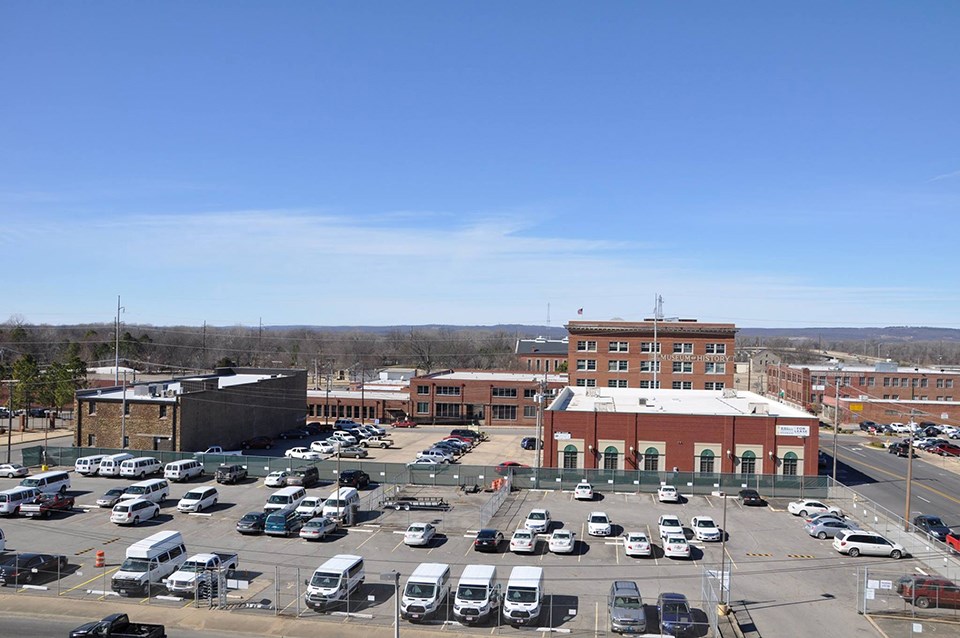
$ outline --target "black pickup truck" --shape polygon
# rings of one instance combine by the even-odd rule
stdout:
[[[111,614],[99,621],[84,624],[70,631],[69,638],[99,637],[106,638],[166,638],[165,627],[157,624],[131,623],[126,613]]]

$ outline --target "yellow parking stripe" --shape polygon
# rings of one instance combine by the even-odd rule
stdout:
[[[86,585],[96,580],[102,580],[105,576],[105,574],[108,575],[118,570],[119,566],[112,568],[105,573],[101,573],[71,588],[64,591],[61,591],[59,595],[62,596],[77,589]]]

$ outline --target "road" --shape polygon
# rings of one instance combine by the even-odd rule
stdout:
[[[5,614],[3,620],[3,636],[17,636],[21,638],[51,638],[55,636],[67,636],[72,629],[83,623],[84,619],[66,619],[56,616],[38,616],[14,614]],[[167,638],[239,638],[243,636],[252,636],[253,634],[230,633],[211,631],[206,629],[201,631],[179,629],[173,630],[167,629]],[[109,612],[103,608],[104,616]],[[101,609],[101,605],[91,609]]]

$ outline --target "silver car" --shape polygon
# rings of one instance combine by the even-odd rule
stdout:
[[[830,538],[834,538],[839,530],[858,529],[857,525],[850,521],[834,519],[835,518],[823,518],[805,524],[804,528],[810,536],[823,540]]]
[[[644,607],[639,589],[634,581],[613,581],[608,597],[608,612],[612,631],[620,633],[640,634],[646,633],[647,625]]]

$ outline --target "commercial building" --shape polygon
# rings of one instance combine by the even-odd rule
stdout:
[[[115,387],[78,391],[75,397],[76,445],[113,448],[130,447],[135,449],[185,451],[202,450],[212,445],[232,447],[244,439],[259,435],[271,436],[305,422],[306,371],[293,369],[221,368],[208,375],[201,375]]]
[[[610,321],[571,321],[565,326],[569,333],[568,368],[570,384],[579,387],[696,390],[720,390],[734,386],[734,355],[736,328],[734,324],[702,323],[692,320],[646,320],[642,322]]]
[[[818,467],[818,419],[801,410],[749,392],[739,392],[729,388],[721,391],[614,388],[589,388],[569,386],[560,391],[544,414],[544,467],[587,468],[649,472],[684,472],[698,474],[743,474],[816,475]]]
[[[518,339],[516,346],[516,354],[522,369],[535,372],[566,372],[569,342],[568,338],[558,339],[549,339],[539,336],[535,339]]]

